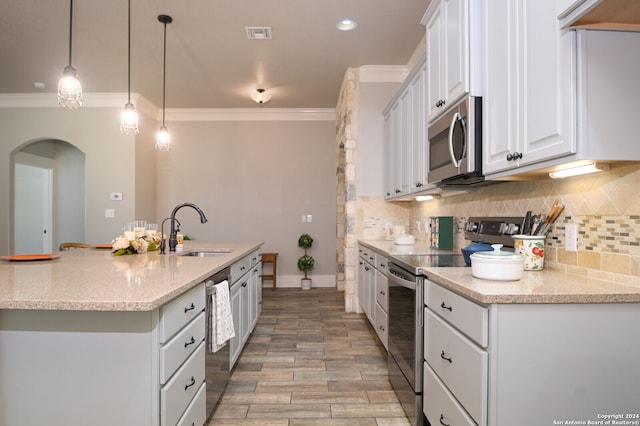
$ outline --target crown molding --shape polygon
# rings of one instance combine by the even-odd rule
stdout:
[[[216,108],[208,109],[205,108],[201,109],[166,109],[166,121],[335,121],[335,108],[330,108],[303,109],[291,108]]]
[[[358,76],[360,82],[371,83],[402,83],[409,73],[410,69],[406,66],[402,65],[395,66],[377,65],[366,65],[358,68]]]
[[[335,108],[254,108],[184,108],[166,109],[165,114],[166,121],[335,121]],[[22,93],[20,94],[0,94],[0,108],[60,108],[55,93]],[[83,108],[122,108],[127,101],[127,92],[121,93],[84,93],[84,99]],[[132,93],[131,98],[139,113],[143,113],[159,121],[162,119],[162,109],[158,107],[141,95]]]

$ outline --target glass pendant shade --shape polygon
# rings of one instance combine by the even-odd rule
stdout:
[[[125,106],[121,116],[121,132],[126,135],[139,134],[139,120],[137,112],[134,105],[128,102]]]
[[[77,71],[71,66],[65,67],[63,77],[60,79],[58,87],[58,102],[60,106],[72,109],[77,109],[81,107],[83,103],[82,87],[80,82],[77,77]]]
[[[167,151],[171,150],[170,135],[167,128],[163,124],[157,134],[156,138],[155,149],[159,151]]]

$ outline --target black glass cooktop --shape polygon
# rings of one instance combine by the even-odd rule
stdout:
[[[395,263],[408,271],[418,275],[418,269],[426,267],[465,267],[466,265],[462,254],[442,254],[438,255],[395,255],[390,260],[391,263]]]

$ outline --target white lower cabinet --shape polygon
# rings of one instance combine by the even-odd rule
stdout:
[[[234,325],[235,337],[230,340],[230,368],[233,368],[258,320],[262,304],[262,292],[259,272],[261,268],[260,257],[260,249],[235,263],[231,267],[231,285],[230,290],[231,306]]]
[[[640,303],[516,304],[512,303],[480,305],[427,279],[425,295],[425,317],[424,412],[432,425],[531,426],[562,424],[567,420],[596,423],[604,413],[638,413],[637,390],[640,377],[637,361],[640,357],[640,340],[630,337],[637,335],[637,325],[640,321]],[[481,341],[488,336],[486,345]]]
[[[203,425],[206,421],[206,384],[203,383],[200,387],[198,391],[180,420],[178,421],[177,426],[198,426]]]
[[[385,348],[388,349],[388,279],[386,275],[387,267],[387,259],[384,255],[360,244],[359,248],[358,271],[357,283],[358,281],[358,298],[361,307]]]
[[[206,386],[204,382],[205,378],[205,343],[201,342],[198,348],[191,356],[178,370],[161,390],[161,426],[175,425],[186,410],[201,386]]]
[[[424,403],[423,411],[431,425],[472,426],[477,425],[471,418],[442,381],[437,376],[425,361],[424,368],[423,399]]]

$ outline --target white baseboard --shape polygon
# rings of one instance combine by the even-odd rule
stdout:
[[[313,275],[309,277],[312,279],[312,288],[336,288],[336,275]],[[277,275],[277,288],[301,288],[301,281],[302,276],[298,275]],[[268,280],[263,288],[272,288],[272,283]]]

